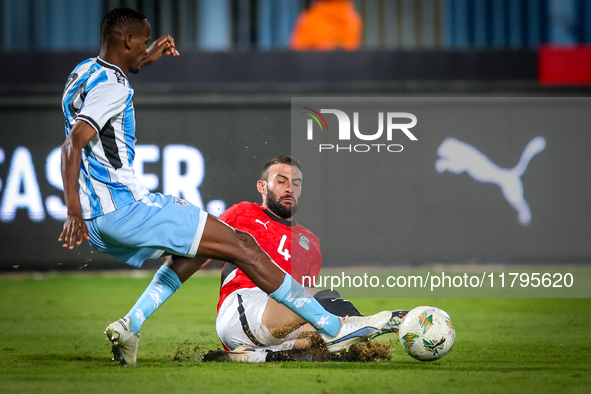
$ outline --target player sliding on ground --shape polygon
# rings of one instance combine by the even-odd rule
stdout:
[[[101,46],[99,56],[82,61],[71,73],[64,89],[62,107],[65,118],[66,139],[62,147],[62,174],[67,215],[59,241],[71,250],[85,239],[96,249],[138,268],[146,259],[158,257],[165,253],[173,255],[158,271],[150,285],[125,317],[109,325],[105,331],[111,343],[114,356],[121,364],[135,366],[140,329],[146,319],[210,258],[233,262],[260,288],[278,302],[290,309],[317,328],[329,351],[337,352],[381,329],[390,320],[390,312],[385,311],[370,317],[340,318],[328,312],[313,298],[302,305],[294,294],[305,295],[305,290],[278,266],[257,244],[250,234],[229,227],[188,202],[177,197],[150,192],[134,175],[133,164],[136,137],[132,89],[128,80],[128,73],[135,73],[164,55],[179,56],[172,37],[164,35],[147,48],[152,28],[143,14],[128,8],[116,8],[106,14],[101,23]],[[178,268],[170,266],[178,262]]]
[[[300,359],[305,354],[309,359],[324,358],[318,350],[308,352],[285,352],[292,350],[308,349],[322,343],[315,328],[289,309],[275,301],[249,279],[241,268],[227,261],[223,266],[216,329],[226,351],[213,351],[204,357],[204,361],[271,361],[289,359],[292,355]],[[243,202],[233,206],[219,218],[234,228],[250,233],[279,266],[304,285],[313,287],[313,283],[302,283],[303,278],[318,278],[322,262],[318,238],[309,230],[297,223],[294,217],[298,209],[302,186],[302,170],[300,162],[287,156],[278,156],[265,164],[256,186],[262,197],[262,204]],[[355,306],[347,300],[343,300],[336,291],[308,289],[327,310],[339,316],[362,316]],[[396,331],[407,311],[398,310],[392,312],[390,321],[380,330],[373,333],[371,337]]]

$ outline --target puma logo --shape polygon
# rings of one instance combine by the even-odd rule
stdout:
[[[268,221],[265,223],[258,219],[256,219],[255,222],[260,224],[264,226],[266,230],[267,228],[268,230],[267,226],[270,221]]]
[[[447,171],[456,174],[466,172],[476,181],[484,183],[494,183],[500,187],[507,202],[517,211],[519,221],[524,227],[530,224],[532,215],[528,204],[524,198],[521,177],[524,173],[531,159],[537,154],[544,150],[546,146],[546,141],[542,136],[532,139],[526,146],[517,165],[511,169],[501,168],[491,161],[482,153],[472,146],[454,138],[446,138],[439,147],[437,152],[440,157],[435,164],[436,170],[440,173]]]

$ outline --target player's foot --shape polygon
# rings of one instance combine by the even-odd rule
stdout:
[[[105,329],[104,334],[106,334],[108,340],[112,342],[112,351],[114,358],[112,359],[117,361],[122,365],[136,367],[137,354],[139,338],[139,334],[133,333],[130,327],[131,320],[128,316],[124,318],[112,323]]]
[[[384,327],[392,318],[392,311],[384,311],[377,314],[369,316],[350,316],[340,317],[342,326],[338,334],[333,337],[328,337],[322,334],[321,336],[325,343],[327,350],[331,353],[338,353],[348,348],[353,344],[360,341],[369,339],[374,334]]]
[[[378,331],[372,335],[369,339],[372,339],[380,335],[391,333],[399,333],[399,327],[402,322],[408,311],[404,310],[395,310],[391,312],[392,316],[388,323]]]
[[[206,354],[202,356],[202,362],[248,362],[250,354],[256,350],[250,347],[243,346],[238,348],[234,351],[227,351],[220,349],[210,351]]]

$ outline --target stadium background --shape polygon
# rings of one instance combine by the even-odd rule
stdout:
[[[63,210],[56,150],[64,139],[60,99],[65,79],[76,63],[98,53],[98,26],[105,11],[117,5],[129,5],[145,13],[153,25],[153,38],[165,33],[172,34],[182,55],[179,59],[164,59],[130,78],[135,94],[136,117],[145,181],[155,190],[179,194],[218,215],[222,208],[243,200],[259,201],[254,185],[261,164],[278,153],[290,153],[290,106],[292,97],[322,96],[449,97],[588,97],[591,78],[591,1],[585,0],[446,0],[359,0],[354,2],[364,21],[362,48],[353,52],[290,52],[287,41],[298,14],[310,2],[294,0],[78,1],[2,0],[0,10],[0,125],[0,237],[1,241],[0,270],[44,270],[90,268],[126,268],[123,264],[95,253],[86,244],[73,252],[64,251],[56,240],[62,225]],[[588,239],[591,211],[587,205],[590,137],[585,132],[585,112],[581,111],[577,129],[567,127],[558,119],[527,132],[507,124],[501,133],[475,131],[460,123],[458,132],[503,167],[513,167],[528,140],[540,134],[549,142],[545,152],[535,158],[523,179],[526,196],[534,214],[531,226],[522,227],[495,185],[479,185],[466,175],[452,179],[456,187],[471,197],[446,208],[445,216],[454,218],[462,235],[451,233],[444,241],[450,245],[434,245],[428,250],[409,241],[376,252],[375,262],[399,263],[452,261],[501,262],[590,262],[591,250]],[[414,213],[421,218],[440,214],[431,196],[444,191],[426,187],[436,179],[424,169],[434,167],[436,143],[431,157],[417,157],[416,173],[409,172],[404,192],[392,195],[392,217]],[[342,257],[325,249],[325,261],[328,266],[345,262]],[[370,242],[371,233],[357,232],[353,242]],[[347,264],[366,263],[361,257],[350,254]],[[416,220],[423,226],[414,231],[429,232],[430,221]],[[445,196],[450,202],[462,196],[446,191]],[[309,226],[323,238],[322,229]],[[374,206],[370,196],[362,204]],[[510,116],[506,106],[500,115]]]

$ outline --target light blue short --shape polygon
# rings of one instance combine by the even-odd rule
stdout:
[[[180,198],[159,193],[150,193],[142,199],[115,211],[86,221],[89,232],[91,246],[101,252],[114,257],[121,261],[136,267],[140,267],[146,259],[159,257],[165,252],[176,255],[192,257],[196,255],[203,233],[208,214],[196,206]]]

